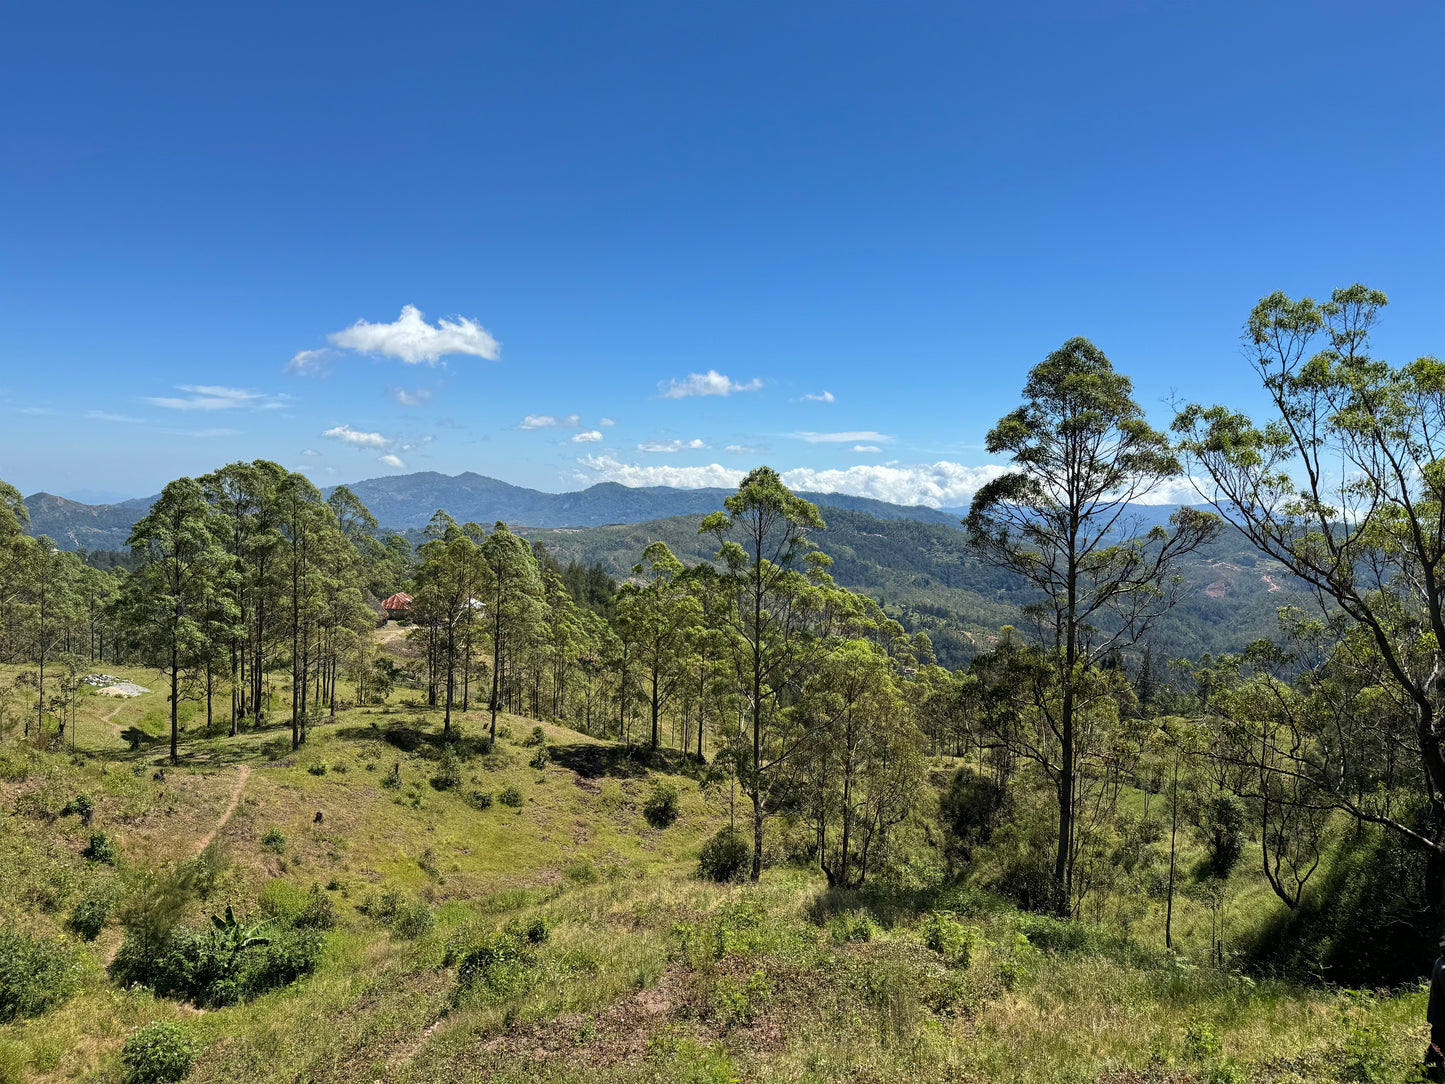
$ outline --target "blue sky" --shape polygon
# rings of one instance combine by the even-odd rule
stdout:
[[[552,491],[609,479],[634,484],[724,484],[765,461],[797,485],[957,506],[990,470],[983,434],[1016,403],[1028,368],[1071,335],[1089,335],[1135,383],[1137,397],[1163,426],[1170,395],[1257,406],[1237,337],[1251,304],[1274,289],[1317,295],[1359,279],[1392,296],[1376,349],[1394,361],[1445,348],[1442,99],[1438,62],[1445,12],[1438,4],[1075,2],[1052,4],[331,4],[12,5],[0,46],[0,476],[22,488],[95,498],[152,494],[168,479],[242,458],[271,457],[326,484],[414,470],[473,471]]]

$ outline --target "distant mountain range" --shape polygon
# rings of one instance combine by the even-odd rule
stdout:
[[[517,486],[468,471],[454,477],[431,471],[363,480],[349,486],[385,527],[401,531],[423,527],[438,509],[443,509],[460,522],[472,521],[488,526],[497,521],[535,528],[581,528],[634,523],[719,510],[732,489],[682,489],[666,487],[631,488],[615,483],[601,483],[577,492],[549,493]],[[31,515],[30,534],[50,536],[63,549],[113,550],[123,548],[134,523],[144,516],[156,497],[137,498],[114,504],[86,504],[43,492],[25,498]],[[806,498],[822,506],[862,512],[882,520],[911,520],[953,527],[959,526],[960,513],[921,506],[901,506],[873,499],[828,493],[803,493]]]

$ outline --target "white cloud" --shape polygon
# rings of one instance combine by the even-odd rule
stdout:
[[[311,350],[300,350],[290,360],[285,367],[285,371],[302,375],[314,375],[324,370],[324,363],[331,353],[327,348]]]
[[[428,324],[419,310],[414,305],[405,305],[394,323],[372,323],[360,319],[351,327],[327,336],[330,342],[340,348],[397,358],[408,364],[428,363],[434,365],[442,356],[460,354],[476,356],[491,360],[499,360],[501,345],[478,321],[463,317],[452,320],[441,319],[435,326]]]
[[[869,443],[878,444],[891,442],[893,437],[873,431],[857,431],[826,433],[806,431],[789,434],[792,438],[811,443]]]
[[[705,374],[692,373],[682,380],[674,380],[658,383],[663,398],[678,398],[713,395],[726,396],[735,392],[755,391],[763,386],[761,379],[755,378],[746,384],[736,382],[714,370],[710,370]]]
[[[98,410],[90,410],[86,412],[86,417],[91,420],[106,421],[124,423],[139,423],[141,419],[119,414]]]
[[[622,463],[613,457],[605,455],[589,455],[577,461],[586,469],[575,474],[578,481],[590,483],[601,480],[614,481],[630,487],[667,486],[682,488],[736,487],[744,476],[744,471],[726,468],[718,464],[692,467],[648,466]]]
[[[361,447],[388,448],[393,445],[393,441],[379,433],[354,430],[348,425],[343,424],[324,431],[321,435],[326,438],[335,440]]]
[[[863,496],[907,506],[952,507],[966,504],[985,482],[1006,472],[1001,465],[968,466],[947,461],[930,464],[872,464],[825,470],[798,468],[781,473],[782,481],[794,490]],[[586,469],[577,476],[587,481],[609,480],[630,486],[670,486],[682,488],[735,487],[746,472],[717,465],[685,466],[626,464],[606,455],[586,457],[578,462]]]
[[[667,441],[651,441],[638,444],[637,449],[642,452],[653,453],[667,453],[685,450],[697,450],[709,448],[711,446],[700,439],[686,440],[674,439]]]
[[[829,391],[825,391],[815,394],[809,393],[802,396],[803,401],[813,401],[827,403],[831,403],[835,402],[835,396]]]
[[[724,451],[730,454],[747,455],[754,455],[762,453],[765,449],[759,446],[736,444],[726,445]]]
[[[522,429],[529,430],[558,427],[563,428],[578,428],[581,424],[580,414],[573,414],[561,418],[549,415],[527,415],[518,426]]]
[[[322,455],[322,452],[312,449],[303,449],[300,455],[307,457],[318,457]]]
[[[872,445],[864,445],[860,444],[854,446],[852,450],[856,453],[877,453],[881,451],[880,447]]]
[[[615,419],[608,417],[600,418],[599,424],[604,427],[609,427],[616,424]]]
[[[405,469],[405,463],[397,456],[393,454],[389,454],[379,457],[379,461],[394,468],[401,469]]]
[[[394,388],[390,390],[391,397],[400,405],[411,407],[420,406],[432,399],[433,392],[426,388],[419,388],[412,393],[400,388]]]
[[[177,390],[188,393],[188,398],[170,397],[147,397],[143,400],[153,405],[169,409],[210,411],[236,409],[268,410],[284,408],[291,401],[288,395],[273,395],[246,389],[206,385],[180,385]]]
[[[603,438],[603,434],[598,430],[592,430],[575,433],[571,438],[572,443],[581,443],[600,442]]]

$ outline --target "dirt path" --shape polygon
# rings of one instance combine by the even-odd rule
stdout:
[[[1281,590],[1280,586],[1274,581],[1270,575],[1266,574],[1261,574],[1261,579],[1267,586],[1269,592],[1275,592]]]
[[[195,854],[201,854],[214,839],[238,806],[244,786],[251,772],[250,765],[240,765],[238,771],[238,776],[229,803],[221,815],[212,831],[201,840],[195,848]]]

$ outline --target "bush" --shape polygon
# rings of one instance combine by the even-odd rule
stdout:
[[[335,906],[331,898],[317,881],[310,886],[305,904],[292,920],[292,926],[298,929],[327,930],[334,928],[337,922]]]
[[[43,938],[33,938],[15,931],[0,931],[0,1024],[16,1019],[39,1015],[58,1005],[68,998],[78,982],[81,967],[80,954],[62,942]]]
[[[522,991],[534,981],[537,964],[535,946],[546,942],[551,934],[545,920],[538,918],[525,925],[514,921],[486,936],[465,953],[458,968],[457,985],[453,1000],[457,1003],[471,995],[500,1000]]]
[[[925,918],[922,928],[925,943],[933,950],[941,955],[952,965],[966,967],[970,964],[973,947],[981,940],[980,928],[960,924],[952,911],[933,911]]]
[[[596,869],[590,861],[584,859],[567,867],[563,873],[570,882],[580,885],[595,884],[598,879],[598,874]]]
[[[497,800],[503,804],[510,807],[517,808],[523,806],[524,798],[520,791],[514,786],[510,785],[499,793]]]
[[[323,945],[321,934],[313,930],[285,929],[269,937],[258,936],[259,927],[235,932],[214,928],[202,930],[182,928],[171,931],[157,951],[151,951],[139,940],[128,936],[110,967],[112,977],[125,986],[139,983],[152,989],[157,995],[190,1001],[201,1007],[217,1007],[246,1001],[272,989],[285,986],[314,970],[321,960]]]
[[[948,790],[940,797],[939,817],[948,833],[946,848],[949,856],[963,863],[971,862],[974,847],[989,843],[1005,802],[1005,791],[999,784],[967,767],[960,767],[953,775]]]
[[[114,842],[109,836],[102,832],[92,834],[89,838],[88,845],[82,852],[83,857],[93,861],[114,865],[118,856],[118,850]]]
[[[1209,801],[1201,812],[1200,832],[1208,854],[1209,871],[1216,877],[1228,877],[1242,855],[1244,846],[1244,808],[1238,798],[1228,794],[1220,794]]]
[[[190,1073],[198,1048],[180,1025],[169,1021],[156,1021],[132,1032],[125,1042],[121,1052],[121,1060],[126,1067],[128,1079],[136,1084],[151,1084],[155,1082],[178,1082]]]
[[[437,770],[430,781],[434,788],[440,791],[452,790],[460,786],[462,782],[462,761],[453,748],[449,744],[443,751]]]
[[[95,805],[93,800],[87,793],[81,793],[71,801],[65,809],[65,813],[73,813],[84,818],[94,812]]]
[[[430,932],[435,924],[435,915],[431,908],[423,903],[417,902],[402,909],[396,916],[391,925],[392,931],[399,937],[409,940],[415,940]]]
[[[539,770],[545,768],[549,760],[549,752],[546,745],[539,745],[534,754],[530,759],[528,763],[531,768]]]
[[[531,746],[539,746],[544,744],[546,740],[545,732],[541,726],[538,725],[533,728],[530,735],[524,744]]]
[[[643,809],[644,817],[653,828],[665,829],[676,821],[679,815],[679,790],[672,782],[663,781],[655,783]]]
[[[842,912],[832,917],[828,922],[828,928],[833,940],[838,943],[869,941],[878,928],[866,913],[858,911],[856,912]]]
[[[92,941],[98,936],[105,926],[115,902],[115,892],[109,884],[94,888],[76,903],[67,920],[67,926],[85,941]]]
[[[278,855],[285,854],[286,840],[284,833],[277,827],[273,826],[262,836],[261,847]]]
[[[468,803],[474,808],[478,810],[485,810],[491,807],[493,803],[493,795],[489,792],[479,791],[473,790],[468,798]]]
[[[308,767],[308,772],[315,776],[323,776],[327,774],[329,770],[329,765],[323,761]]]
[[[726,826],[707,841],[702,848],[698,870],[699,877],[720,883],[740,880],[745,870],[750,868],[752,849],[740,831],[735,826]]]

